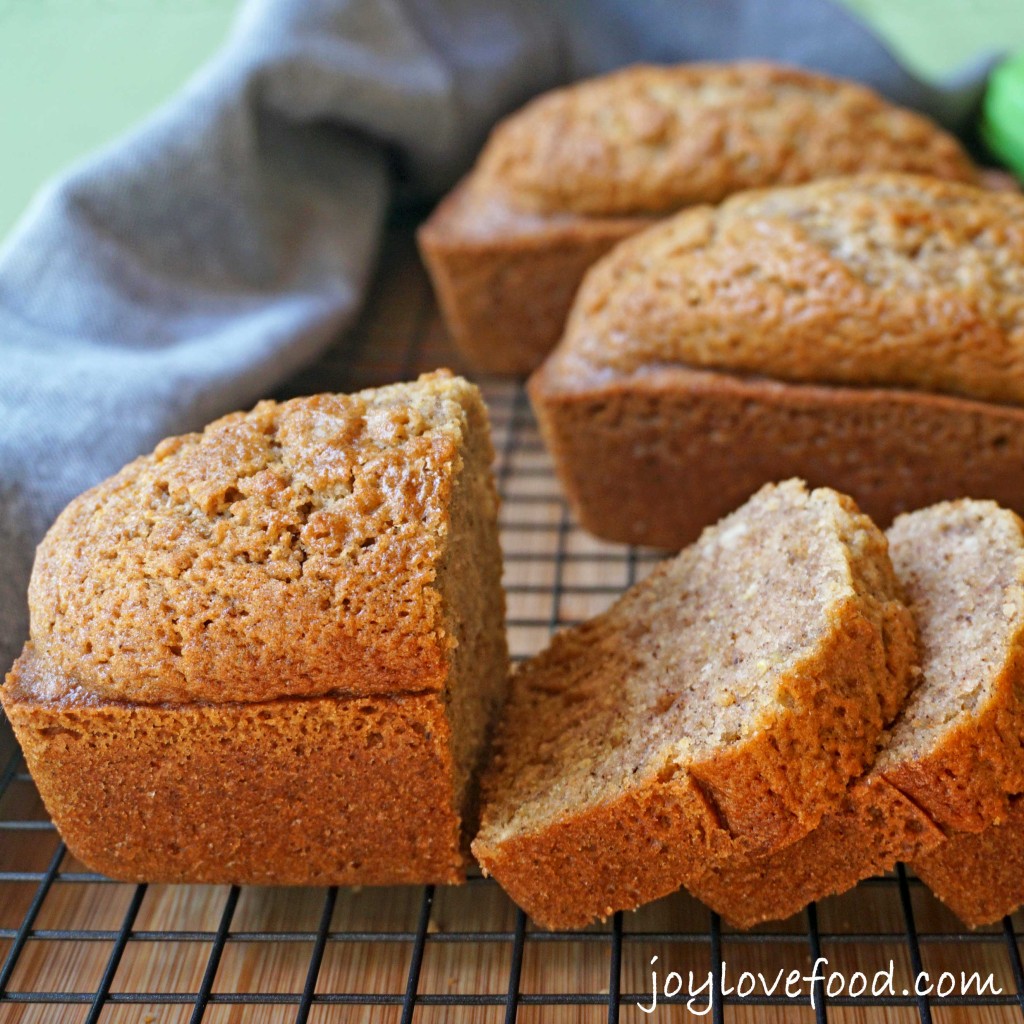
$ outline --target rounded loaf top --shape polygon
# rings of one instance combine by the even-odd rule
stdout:
[[[487,430],[485,410],[476,387],[442,372],[411,382],[348,395],[326,394],[279,403],[269,401],[214,422],[201,433],[172,438],[69,504],[40,545],[30,586],[31,638],[38,664],[45,669],[40,695],[92,697],[141,703],[249,701],[337,692],[357,694],[440,690],[452,641],[445,627],[437,578],[444,568],[450,499],[468,431]]]
[[[552,358],[552,367],[586,377],[594,370],[626,374],[675,365],[760,375],[787,381],[904,387],[1007,403],[1024,403],[1024,197],[908,175],[874,175],[740,194],[720,206],[687,210],[627,240],[591,269],[579,292],[561,345]]]
[[[739,190],[872,171],[905,171],[970,182],[977,181],[977,171],[957,141],[922,115],[894,106],[863,86],[800,70],[759,62],[632,67],[544,94],[501,123],[494,131],[477,164],[478,181],[504,192],[514,204],[533,211],[598,216],[659,215],[701,202],[717,202]]]

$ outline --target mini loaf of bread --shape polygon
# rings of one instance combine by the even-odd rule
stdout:
[[[577,299],[562,343],[530,381],[530,395],[570,501],[584,526],[604,538],[677,548],[768,480],[796,474],[851,494],[882,525],[902,511],[969,494],[1024,510],[1024,344],[1024,197],[911,176],[882,174],[739,195],[718,207],[689,210],[625,242],[590,271]]]
[[[507,655],[488,419],[478,390],[463,380],[442,372],[378,390],[260,403],[249,413],[226,416],[199,433],[170,439],[68,505],[39,547],[30,588],[31,638],[2,689],[2,700],[47,808],[71,850],[92,869],[127,880],[293,884],[453,882],[463,879],[475,817],[474,775],[506,686]]]
[[[1016,515],[989,502],[961,500],[899,517],[889,531],[890,553],[914,615],[920,639],[922,677],[888,735],[871,771],[852,785],[842,805],[801,841],[767,858],[736,857],[715,867],[690,886],[692,892],[738,927],[748,927],[761,921],[787,917],[813,900],[851,888],[859,879],[890,870],[898,860],[911,861],[960,914],[966,892],[1000,906],[999,917],[1021,902],[1024,884],[1017,880],[994,896],[990,870],[956,867],[956,852],[1007,844],[1020,815],[1012,810],[1024,784],[1024,526]],[[944,844],[944,832],[969,831],[967,837]],[[961,914],[970,923],[977,923],[975,911]],[[951,891],[946,878],[956,879]]]
[[[482,825],[472,847],[480,863],[537,922],[548,927],[575,927],[664,895],[704,873],[706,863],[739,851],[767,853],[804,836],[842,797],[850,778],[861,773],[874,755],[879,736],[907,697],[916,650],[912,621],[900,598],[882,535],[849,499],[825,489],[810,492],[793,481],[766,488],[670,562],[664,563],[601,616],[557,635],[548,649],[517,671],[497,742],[497,755],[485,778]]]
[[[481,370],[524,375],[536,367],[560,337],[575,292],[587,268],[616,243],[670,213],[695,204],[717,202],[740,190],[869,171],[907,171],[967,182],[979,181],[977,172],[957,142],[922,116],[890,105],[862,86],[791,68],[742,62],[665,67],[637,66],[547,93],[498,125],[470,174],[437,209],[420,232],[420,244],[451,334],[468,359]]]

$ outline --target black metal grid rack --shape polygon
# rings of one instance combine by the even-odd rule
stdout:
[[[968,932],[902,869],[785,921],[740,934],[683,893],[579,933],[536,930],[493,883],[477,877],[461,888],[410,888],[360,891],[127,885],[88,872],[65,851],[37,796],[5,722],[0,735],[0,1022],[72,1022],[352,1022],[586,1022],[626,1020],[797,1021],[1020,1021],[1024,1015],[1024,971],[1019,950],[1022,922],[1015,916],[994,927]],[[599,542],[576,527],[562,500],[520,385],[485,381],[497,446],[511,649],[518,659],[540,648],[553,628],[593,615],[657,561],[657,554]],[[409,241],[407,224],[393,228],[380,279],[359,327],[315,368],[293,382],[287,393],[357,387],[408,377],[422,369],[455,364]],[[744,972],[762,973],[770,985],[779,969],[806,972],[820,955],[846,977],[893,967],[894,990],[879,994],[828,996],[824,982],[801,983],[797,999],[759,985],[751,994],[720,994],[723,960],[729,986]],[[916,996],[912,980],[922,972],[991,975],[997,992]],[[679,971],[684,988],[649,1016],[635,1004],[650,1005],[652,957],[660,976]],[[689,971],[699,987],[711,974],[713,995],[698,987],[692,1016],[686,1009]]]

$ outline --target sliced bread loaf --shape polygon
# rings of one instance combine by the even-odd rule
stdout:
[[[540,923],[549,927],[577,926],[668,893],[703,873],[705,862],[737,851],[768,852],[801,838],[841,799],[848,782],[871,762],[881,733],[907,697],[916,651],[912,621],[900,597],[883,536],[849,499],[825,488],[810,493],[799,480],[768,486],[595,619],[557,635],[549,648],[518,671],[497,743],[498,754],[485,778],[482,826],[472,848],[481,864]]]
[[[476,824],[476,777],[508,676],[492,446],[487,412],[478,388],[443,371],[409,382],[347,395],[317,395],[229,415],[196,434],[172,438],[70,503],[38,549],[30,590],[31,638],[0,693],[43,800],[72,852],[89,867],[115,878],[143,881],[273,884],[388,884],[462,881]]]

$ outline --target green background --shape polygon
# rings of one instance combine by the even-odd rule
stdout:
[[[40,184],[72,160],[118,135],[165,99],[214,51],[227,32],[237,0],[0,0],[0,238],[5,234]],[[939,75],[986,51],[1024,49],[1024,0],[842,0],[872,23],[912,67],[928,76]]]

